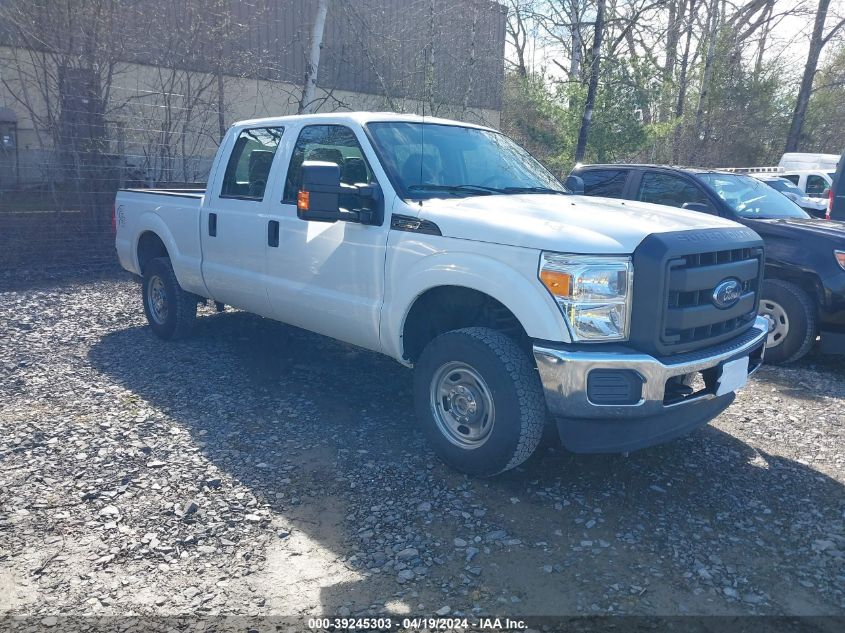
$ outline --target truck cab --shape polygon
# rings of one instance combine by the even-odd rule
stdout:
[[[578,452],[627,452],[672,439],[708,422],[733,402],[735,392],[762,363],[767,322],[756,317],[763,266],[763,243],[755,232],[730,220],[648,204],[575,196],[515,142],[491,128],[441,119],[388,113],[339,113],[243,121],[231,127],[220,147],[205,191],[121,190],[116,198],[117,252],[123,267],[142,278],[142,298],[151,330],[165,340],[189,335],[198,302],[212,300],[387,355],[414,371],[415,413],[437,454],[452,467],[474,475],[489,476],[519,465],[533,453],[547,424],[554,424],[565,447]]]

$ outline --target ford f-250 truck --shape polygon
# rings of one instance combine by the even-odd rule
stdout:
[[[750,229],[720,218],[636,202],[575,196],[511,139],[489,128],[444,120],[392,114],[348,113],[253,120],[233,125],[220,146],[205,191],[123,190],[116,195],[116,248],[123,267],[142,278],[143,306],[153,332],[167,340],[189,334],[199,301],[213,300],[388,355],[414,370],[415,411],[437,454],[454,468],[473,475],[493,475],[521,464],[536,449],[547,421],[555,420],[564,447],[577,452],[627,452],[674,438],[708,422],[726,408],[762,361],[768,323],[756,315],[763,268],[763,241]]]

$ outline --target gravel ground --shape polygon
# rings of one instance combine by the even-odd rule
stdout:
[[[58,281],[0,293],[0,614],[272,614],[276,615],[475,614],[539,615],[616,614],[845,614],[845,368],[842,361],[814,356],[790,368],[764,368],[731,408],[710,426],[668,445],[624,456],[574,456],[549,444],[520,469],[487,481],[465,478],[435,461],[412,417],[411,374],[391,360],[241,312],[202,309],[193,339],[169,344],[156,339],[145,325],[137,283],[120,277],[92,282]]]

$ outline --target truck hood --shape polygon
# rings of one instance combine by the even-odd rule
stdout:
[[[436,223],[444,236],[544,250],[584,254],[631,254],[644,238],[653,233],[741,226],[734,222],[703,213],[626,200],[570,195],[537,194],[479,196],[451,199],[433,199],[422,201],[418,217]]]

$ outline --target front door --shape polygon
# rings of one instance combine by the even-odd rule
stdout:
[[[269,219],[278,223],[278,245],[268,245],[266,262],[267,290],[273,315],[278,320],[371,349],[379,349],[379,317],[384,291],[384,264],[389,221],[385,220],[380,227],[348,222],[325,223],[301,220],[297,217],[296,200],[301,184],[301,166],[306,159],[336,163],[340,166],[342,182],[348,184],[375,183],[376,179],[373,169],[374,157],[366,155],[355,132],[345,125],[322,124],[303,127],[292,150],[281,197],[269,210]]]
[[[268,315],[270,311],[264,280],[266,232],[266,211],[270,201],[265,198],[271,173],[272,163],[283,134],[282,127],[245,128],[236,137],[224,172],[209,189],[201,220],[203,259],[203,277],[212,297],[218,301],[262,315]]]
[[[686,205],[694,205],[694,209],[702,211],[706,208],[708,213],[717,214],[717,211],[704,192],[700,187],[683,177],[672,173],[656,171],[646,171],[642,173],[640,181],[636,188],[635,199],[639,201],[682,208]]]

